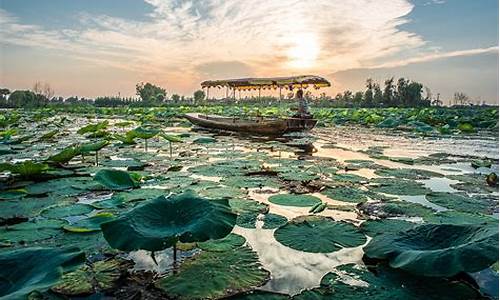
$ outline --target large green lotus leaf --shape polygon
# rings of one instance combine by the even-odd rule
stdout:
[[[229,200],[232,211],[238,215],[236,223],[238,226],[246,228],[255,228],[256,226],[257,217],[261,214],[267,213],[269,209],[267,205],[253,200],[233,198]]]
[[[161,131],[157,130],[159,129],[151,128],[138,127],[133,130],[132,130],[134,138],[135,137],[137,137],[143,139],[149,139],[155,136]]]
[[[377,178],[370,181],[373,183],[377,183],[377,185],[372,185],[368,186],[372,191],[394,195],[409,195],[413,196],[420,195],[424,195],[432,191],[425,187],[422,183],[410,180],[401,179],[393,178]]]
[[[51,195],[70,196],[75,196],[83,193],[87,191],[92,191],[101,190],[102,186],[94,181],[89,177],[72,177],[70,178],[62,178],[50,180],[45,182],[41,182],[33,184],[26,186],[26,191],[31,195],[41,195],[50,193]]]
[[[255,290],[250,292],[239,294],[228,298],[226,299],[237,300],[287,300],[291,298],[287,295],[280,294],[266,291]]]
[[[46,240],[43,241],[44,245],[56,247],[63,247],[72,246],[77,247],[89,255],[94,254],[99,254],[111,252],[117,252],[111,249],[106,241],[103,236],[101,232],[76,233],[68,232],[63,233],[65,234],[58,235],[52,239]]]
[[[12,164],[8,163],[0,163],[0,172],[4,171],[6,170],[25,178],[32,178],[41,174],[48,170],[48,165],[44,163],[37,163],[30,160],[25,161]]]
[[[162,189],[144,188],[138,188],[140,189],[135,189],[127,191],[124,191],[116,193],[112,196],[112,199],[119,199],[123,201],[124,202],[133,202],[155,198],[165,195],[168,193],[167,191]]]
[[[45,209],[41,211],[41,215],[47,218],[58,219],[73,216],[85,215],[90,213],[94,210],[93,206],[86,204],[77,203],[73,204],[68,204],[52,206]]]
[[[225,185],[234,187],[245,188],[252,188],[271,187],[276,188],[280,187],[279,183],[274,179],[269,177],[261,176],[232,176],[224,179],[222,182]]]
[[[241,246],[246,242],[245,238],[239,235],[231,233],[225,237],[221,239],[202,242],[197,243],[198,248],[207,251],[221,252],[230,250],[235,249]]]
[[[394,299],[417,300],[425,299],[436,300],[475,299],[480,298],[478,293],[473,288],[466,284],[441,278],[433,278],[419,277],[381,265],[379,265],[372,273],[364,266],[352,264],[346,264],[338,267],[332,272],[325,275],[321,280],[320,287],[315,289],[306,291],[292,299],[299,300],[307,300],[316,299],[320,300],[329,299],[342,299],[349,300],[368,299],[379,300]]]
[[[104,212],[100,212],[95,215],[85,219],[80,220],[72,224],[63,226],[63,229],[70,232],[79,233],[84,233],[96,231],[101,231],[100,225],[105,222],[112,221],[115,217],[112,213]]]
[[[390,201],[380,202],[369,202],[363,203],[358,206],[359,211],[366,215],[380,218],[403,217],[425,217],[434,213],[433,210],[420,204],[403,201],[394,201]]]
[[[328,188],[322,191],[321,193],[327,196],[332,199],[346,202],[359,203],[367,201],[367,195],[366,191],[361,190],[357,188],[351,187],[337,187],[333,188]]]
[[[70,271],[85,261],[85,255],[76,248],[44,248],[34,247],[14,250],[10,251],[0,252],[0,292],[0,299],[5,300],[24,300],[32,291],[39,290],[45,290],[55,283],[61,276],[64,271]]]
[[[426,195],[426,199],[430,202],[446,208],[455,210],[457,211],[473,213],[493,213],[498,205],[498,198],[488,198],[477,196],[468,196],[467,194],[461,193],[433,192]]]
[[[56,236],[64,232],[60,228],[68,223],[66,221],[58,220],[50,220],[42,219],[44,220],[39,220],[21,223],[10,226],[5,226],[0,229],[0,241],[13,243],[17,243],[21,242],[28,243],[32,242],[45,240]]]
[[[416,275],[438,277],[450,277],[462,272],[476,272],[484,269],[498,261],[498,226],[486,225],[476,225],[426,224],[411,229],[393,234],[385,234],[374,237],[364,249],[365,254],[368,258],[387,260],[391,267],[401,269]]]
[[[210,198],[229,198],[227,199],[236,198],[241,198],[246,196],[247,192],[246,191],[236,187],[215,186],[200,190],[199,193],[202,196]]]
[[[64,164],[68,162],[76,156],[81,154],[80,149],[78,146],[69,146],[58,153],[47,158],[47,161],[55,163]]]
[[[50,197],[36,198],[26,197],[22,199],[14,200],[0,201],[0,223],[3,223],[3,220],[5,220],[16,217],[27,218],[38,216],[41,210],[57,203],[61,200],[56,197]]]
[[[375,175],[376,174],[383,177],[392,177],[416,180],[430,179],[432,177],[443,177],[443,175],[439,173],[426,170],[416,169],[409,169],[405,168],[399,169],[389,169],[380,169],[375,171]]]
[[[416,226],[417,224],[403,220],[397,219],[379,219],[377,220],[368,220],[364,222],[360,226],[360,230],[367,235],[372,237],[378,235],[386,233],[393,233],[408,229]]]
[[[12,189],[8,190],[0,191],[0,200],[10,200],[24,198],[22,197],[26,196],[27,192],[25,189]]]
[[[485,193],[498,192],[498,186],[495,187],[489,186],[486,180],[487,176],[483,174],[479,174],[473,173],[475,174],[471,174],[449,175],[447,176],[449,179],[461,181],[461,182],[449,185],[453,188],[469,193]]]
[[[110,169],[103,169],[96,173],[93,179],[109,189],[114,190],[125,190],[135,188],[139,186],[138,182],[127,172],[125,171]]]
[[[232,213],[228,201],[224,199],[218,200],[208,200],[197,196],[190,192],[166,198],[162,196],[144,203],[115,220],[101,225],[104,236],[110,245],[114,248],[126,251],[131,251],[139,249],[154,251],[162,250],[170,247],[178,241],[183,243],[196,242],[201,242],[211,239],[223,238],[230,233],[236,221],[236,214]]]
[[[106,129],[109,123],[106,119],[105,121],[99,122],[95,124],[89,124],[85,126],[80,128],[77,132],[78,134],[82,134],[96,132],[101,130]]]
[[[263,219],[264,223],[262,227],[264,229],[274,229],[286,224],[289,220],[285,217],[280,215],[269,213],[264,215]]]
[[[56,293],[68,296],[79,296],[92,294],[96,291],[104,291],[113,288],[124,272],[129,268],[133,266],[132,262],[121,259],[109,259],[111,260],[98,261],[91,264],[85,265],[72,272],[64,274],[62,278],[50,289]]]
[[[484,224],[489,223],[494,224],[498,224],[498,219],[494,218],[495,217],[480,214],[460,212],[451,210],[446,210],[448,211],[443,211],[433,214],[425,216],[424,219],[425,221],[430,223],[445,224]]]
[[[351,182],[356,183],[367,182],[368,180],[367,178],[354,174],[349,174],[346,173],[342,174],[333,174],[331,177],[333,180],[341,182]]]
[[[317,174],[311,171],[302,171],[297,169],[292,171],[282,172],[279,173],[279,177],[284,180],[289,181],[301,181],[301,182],[314,180],[319,178],[320,176]]]
[[[269,197],[269,202],[280,205],[289,206],[307,207],[315,205],[321,202],[319,198],[310,195],[288,194],[280,194]]]
[[[169,296],[178,299],[217,299],[247,291],[262,285],[269,278],[269,273],[260,266],[257,254],[247,247],[241,247],[223,252],[215,252],[207,251],[200,254],[183,262],[178,273],[164,278],[156,282],[156,287],[162,290]]]
[[[360,232],[357,227],[349,223],[343,222],[337,222],[330,218],[318,216],[304,216],[295,218],[279,228],[274,232],[274,236],[278,242],[286,246],[300,251],[316,253],[327,253],[337,251],[345,247],[354,247],[359,246],[365,243],[366,239],[365,235]]]
[[[346,167],[349,169],[359,169],[363,168],[374,169],[385,168],[385,167],[375,163],[374,161],[370,160],[347,160],[343,162],[348,164]]]
[[[208,144],[215,143],[217,140],[215,138],[211,137],[199,137],[194,140],[193,139],[193,143],[200,144]]]
[[[79,146],[80,153],[86,153],[95,152],[100,150],[105,147],[109,144],[109,141],[105,140],[101,140],[103,141],[99,141],[90,143],[85,143]]]
[[[236,224],[237,225],[244,228],[256,228],[256,224],[258,217],[261,214],[257,212],[245,212],[238,214]]]

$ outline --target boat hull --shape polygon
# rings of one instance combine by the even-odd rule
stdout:
[[[207,115],[196,113],[188,113],[183,116],[193,124],[207,128],[255,134],[264,135],[282,135],[286,133],[292,132],[307,131],[313,129],[318,120],[312,119],[291,118],[283,119],[270,119],[260,118],[253,120],[245,120],[240,118],[226,117],[215,115]]]

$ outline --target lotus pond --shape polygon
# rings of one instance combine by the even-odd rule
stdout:
[[[484,124],[469,131],[458,123],[450,130],[423,130],[417,122],[411,131],[405,126],[373,126],[324,124],[307,134],[296,134],[276,139],[269,139],[198,130],[181,119],[156,113],[145,119],[133,114],[50,113],[46,111],[11,111],[2,116],[0,137],[0,299],[366,299],[498,299],[498,125]]]

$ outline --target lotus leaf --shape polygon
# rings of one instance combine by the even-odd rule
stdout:
[[[407,273],[392,269],[386,266],[382,265],[377,266],[373,273],[361,265],[347,264],[338,267],[332,272],[325,275],[321,280],[320,287],[315,289],[306,291],[293,298],[297,300],[306,300],[316,299],[321,300],[342,298],[348,300],[354,300],[367,298],[375,300],[396,299],[402,299],[415,300],[426,299],[435,300],[476,299],[480,298],[479,294],[467,284],[440,278],[429,278],[413,276]]]
[[[482,196],[469,196],[464,193],[433,192],[426,195],[426,199],[431,202],[438,205],[449,209],[453,209],[457,211],[473,213],[492,213],[498,205],[498,197],[490,198]]]
[[[420,204],[403,201],[393,200],[382,202],[369,202],[363,203],[358,206],[359,211],[366,215],[373,216],[381,218],[402,217],[404,216],[409,217],[425,217],[433,214],[435,212],[433,210]]]
[[[95,180],[104,186],[112,190],[125,190],[135,188],[139,186],[138,182],[131,176],[131,174],[125,171],[110,169],[102,169],[94,175],[94,180]]]
[[[417,225],[417,224],[403,220],[397,219],[379,219],[377,220],[368,220],[364,222],[360,226],[360,230],[367,235],[372,237],[378,235],[388,233],[394,233],[411,228]]]
[[[49,206],[56,204],[60,199],[55,197],[51,197],[35,198],[27,197],[21,200],[14,200],[0,201],[0,223],[4,223],[4,221],[8,219],[17,217],[28,218],[38,216],[41,210]]]
[[[25,161],[13,164],[5,163],[0,163],[0,171],[9,171],[15,174],[19,174],[21,177],[30,178],[37,176],[43,173],[48,170],[48,165],[43,163],[37,163],[30,160]]]
[[[79,149],[80,153],[86,153],[95,152],[100,150],[105,147],[109,144],[109,142],[105,140],[100,141],[91,143],[86,143],[79,146]]]
[[[114,219],[114,215],[112,213],[100,212],[95,215],[85,219],[80,220],[70,225],[63,226],[63,229],[70,232],[79,233],[83,233],[97,231],[101,231],[100,224],[105,222],[110,221]]]
[[[246,242],[245,238],[239,235],[231,233],[225,237],[221,239],[202,242],[197,243],[198,248],[207,251],[222,252],[231,250],[237,248],[241,246]]]
[[[277,194],[279,195],[274,195],[270,197],[269,198],[269,202],[280,205],[289,206],[307,207],[315,205],[321,202],[322,201],[318,198],[314,196],[309,195],[287,194]]]
[[[314,180],[319,178],[319,175],[313,172],[309,171],[305,171],[293,170],[295,171],[291,171],[280,173],[279,172],[279,177],[284,180],[291,181],[303,181],[301,182]]]
[[[457,128],[462,132],[465,133],[472,133],[476,132],[476,130],[472,124],[468,123],[460,123]]]
[[[354,174],[350,174],[345,173],[341,174],[333,174],[331,177],[333,180],[343,182],[351,182],[356,183],[367,182],[368,180],[367,178]]]
[[[49,162],[63,164],[65,164],[78,155],[80,155],[80,148],[76,146],[69,146],[62,150],[58,153],[46,159]]]
[[[443,211],[433,214],[425,216],[424,219],[425,221],[430,223],[445,224],[485,224],[489,223],[494,224],[498,224],[498,219],[491,216],[481,215],[483,214],[469,213],[455,211],[449,210],[447,211]]]
[[[227,299],[236,300],[287,300],[291,298],[287,295],[280,294],[266,291],[257,290],[246,293],[240,294],[239,294],[229,298]]]
[[[211,137],[199,137],[194,140],[193,143],[200,144],[210,144],[216,142],[216,139]]]
[[[134,136],[143,139],[148,139],[152,138],[157,135],[160,131],[158,129],[139,127],[137,127],[132,131]]]
[[[108,290],[113,287],[124,272],[133,265],[130,262],[122,259],[109,259],[111,260],[98,261],[88,265],[85,265],[74,271],[63,275],[62,277],[56,285],[52,286],[51,290],[59,294],[70,296],[75,296],[88,295],[98,291],[103,291]]]
[[[252,188],[273,187],[279,187],[279,184],[275,179],[264,176],[231,176],[233,177],[226,178],[222,181],[225,185],[243,188]]]
[[[482,174],[462,174],[458,175],[451,175],[447,176],[449,179],[461,181],[461,182],[454,184],[449,185],[455,189],[470,193],[489,193],[498,191],[498,186],[490,186],[487,181],[487,176]]]
[[[264,223],[262,227],[264,229],[274,229],[279,227],[287,223],[288,219],[285,217],[280,215],[269,213],[264,215],[263,219]]]
[[[426,224],[393,234],[385,234],[374,237],[364,249],[365,254],[368,258],[387,260],[392,268],[398,268],[419,276],[442,277],[450,277],[462,272],[476,272],[486,268],[498,261],[498,226],[485,225]]]
[[[109,123],[108,121],[103,121],[96,124],[90,124],[83,127],[78,130],[77,133],[80,134],[91,133],[99,131],[104,129],[107,128],[107,127]]]
[[[63,218],[71,216],[75,216],[84,215],[91,213],[94,209],[91,205],[85,204],[75,203],[77,204],[69,204],[57,205],[49,207],[41,211],[41,215],[47,218],[51,218],[56,219]]]
[[[376,192],[394,195],[409,195],[413,196],[418,195],[424,195],[432,191],[425,187],[422,183],[410,180],[394,178],[376,178],[371,180],[372,183],[377,183],[377,185],[371,185],[367,187]]]
[[[333,188],[328,188],[320,192],[325,195],[334,200],[342,201],[346,202],[359,203],[366,202],[367,198],[366,191],[361,190],[357,188],[351,187],[337,187]]]
[[[77,248],[62,248],[56,249],[35,247],[0,252],[0,282],[0,299],[7,300],[26,299],[29,294],[34,291],[47,289],[59,279],[64,271],[71,271],[79,265],[84,262],[85,258],[83,253]]]
[[[235,187],[225,187],[217,186],[215,187],[211,187],[204,189],[200,190],[199,194],[206,197],[211,198],[229,198],[227,199],[245,197],[247,194],[247,192],[239,188]]]
[[[23,242],[24,243],[28,242],[40,241],[48,239],[56,236],[62,233],[61,227],[68,223],[60,220],[37,220],[33,221],[16,224],[12,226],[6,226],[0,229],[0,240],[5,242],[6,241],[13,243]]]
[[[380,169],[375,171],[375,174],[384,177],[392,177],[408,179],[415,180],[429,179],[432,177],[443,177],[442,174],[426,170],[416,169]]]
[[[230,250],[223,252],[213,252],[207,251],[183,262],[178,273],[164,278],[156,282],[156,287],[164,291],[168,296],[180,299],[216,299],[225,297],[250,290],[263,284],[269,278],[269,273],[260,267],[257,254],[247,247],[241,247],[239,248]]]
[[[291,220],[286,224],[280,227],[274,232],[274,236],[278,242],[293,249],[306,252],[319,253],[327,253],[337,251],[344,247],[354,247],[362,245],[366,242],[366,237],[359,231],[357,227],[349,223],[343,222],[337,222],[330,218],[317,216],[303,216]]]
[[[190,192],[185,193],[167,198],[162,196],[146,202],[123,215],[115,220],[101,224],[101,228],[108,243],[114,248],[126,251],[131,251],[141,249],[153,251],[158,251],[171,247],[178,241],[183,243],[196,242],[201,242],[211,239],[221,239],[230,233],[236,221],[236,215],[231,212],[228,200],[208,200],[197,196]]]
[[[38,196],[50,193],[51,195],[68,196],[75,196],[83,193],[90,190],[91,191],[101,190],[102,186],[94,181],[89,177],[72,177],[70,178],[65,178],[53,179],[45,182],[41,182],[33,184],[26,186],[26,190],[29,195]]]

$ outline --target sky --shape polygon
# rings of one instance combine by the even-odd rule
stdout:
[[[168,94],[192,95],[202,80],[247,77],[267,77],[309,74],[324,76],[334,85],[323,91],[332,96],[347,89],[362,90],[368,77],[382,84],[389,77],[405,77],[423,84],[447,103],[455,92],[464,92],[475,101],[498,104],[498,0],[273,0],[21,0],[0,0],[0,86],[12,89],[29,89],[38,81],[50,84],[57,94],[64,97],[76,95],[86,97],[109,96],[134,96],[136,82],[150,82],[165,88]]]

